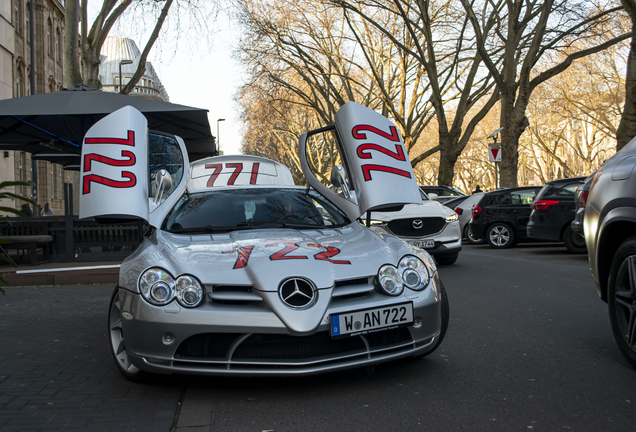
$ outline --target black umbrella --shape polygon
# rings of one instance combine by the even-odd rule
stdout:
[[[0,101],[0,150],[19,150],[36,154],[41,153],[43,157],[38,158],[54,162],[67,161],[69,154],[80,154],[83,137],[91,126],[105,116],[127,105],[133,106],[147,117],[149,129],[156,130],[177,135],[184,139],[191,161],[216,154],[215,139],[211,133],[206,110],[139,97],[95,90],[80,83],[76,87],[54,92]]]

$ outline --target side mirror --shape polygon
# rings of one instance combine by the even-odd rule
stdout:
[[[437,201],[438,199],[438,194],[433,193],[429,193],[427,194],[430,199],[433,200]]]
[[[350,199],[351,195],[347,182],[346,177],[346,173],[342,165],[335,165],[331,171],[330,180],[333,185],[337,187],[341,188],[342,191],[345,198]]]
[[[161,202],[161,199],[164,193],[168,191],[172,188],[172,179],[169,173],[164,169],[162,169],[157,172],[155,179],[156,193],[154,200],[154,204],[157,205]]]

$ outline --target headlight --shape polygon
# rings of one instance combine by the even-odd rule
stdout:
[[[154,305],[161,306],[166,305],[176,298],[180,305],[189,308],[195,307],[200,304],[204,296],[203,288],[197,279],[192,276],[186,275],[179,276],[176,280],[165,270],[158,268],[150,268],[143,273],[139,280],[139,285],[140,291],[145,300]]]
[[[418,257],[407,255],[402,258],[398,266],[398,272],[401,276],[403,282],[408,288],[419,291],[424,289],[428,284],[430,277],[429,271],[424,263]]]
[[[191,276],[178,276],[176,283],[176,297],[179,303],[185,307],[197,307],[203,298],[203,290],[197,279]]]
[[[370,226],[380,226],[385,224],[385,222],[380,220],[370,220]]]
[[[139,287],[142,295],[149,303],[156,305],[166,305],[174,299],[174,290],[175,282],[172,276],[164,270],[159,268],[150,268],[143,273],[139,281]]]
[[[387,264],[380,267],[377,280],[379,285],[378,287],[383,293],[394,296],[400,295],[403,291],[403,284],[402,279],[398,272],[398,269],[392,265]]]
[[[410,289],[420,291],[426,288],[434,270],[429,270],[424,261],[417,257],[412,255],[406,255],[400,261],[397,267],[390,264],[386,264],[380,267],[376,281],[376,289],[381,293],[394,296],[400,295],[403,291],[405,286]]]
[[[454,213],[454,214],[445,218],[446,222],[451,222],[458,221],[459,217],[458,214]]]

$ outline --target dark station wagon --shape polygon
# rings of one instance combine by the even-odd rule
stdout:
[[[536,186],[497,190],[485,193],[479,202],[472,207],[472,218],[469,225],[473,237],[485,239],[492,248],[507,248],[512,246],[520,240],[527,238],[526,227],[529,221],[531,211],[531,205],[541,187]]]

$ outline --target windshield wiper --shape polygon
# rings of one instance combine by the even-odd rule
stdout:
[[[253,228],[319,228],[319,226],[314,224],[293,223],[289,222],[284,223],[282,222],[273,222],[241,222],[233,226],[213,226],[209,225],[204,227],[198,227],[180,228],[168,230],[168,232],[177,234],[208,233],[212,233],[225,232],[237,230],[243,230]]]
[[[209,226],[201,227],[178,228],[176,229],[168,230],[168,232],[177,234],[194,233],[212,233],[230,231],[238,229],[243,229],[236,226],[215,226],[207,225]]]

